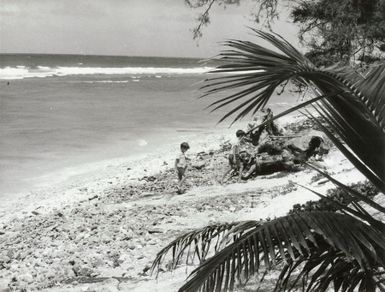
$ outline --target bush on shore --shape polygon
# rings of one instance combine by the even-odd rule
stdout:
[[[308,201],[304,204],[295,204],[289,212],[291,214],[307,211],[328,211],[335,212],[341,209],[337,204],[348,205],[353,201],[353,197],[341,188],[338,187],[333,189],[328,190],[326,196],[329,198],[322,198],[316,201]],[[378,189],[374,185],[368,181],[350,184],[349,187],[371,199],[379,193]]]

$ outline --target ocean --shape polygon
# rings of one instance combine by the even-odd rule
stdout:
[[[162,147],[169,145],[176,145],[198,133],[210,135],[210,131],[217,131],[229,127],[229,122],[217,125],[217,121],[222,117],[226,109],[212,113],[205,109],[215,97],[199,99],[200,93],[199,88],[210,67],[195,59],[146,57],[63,55],[41,55],[7,54],[0,57],[0,197],[7,197],[33,190],[39,186],[39,179],[63,169],[97,161],[136,156],[153,152]],[[273,109],[279,111],[296,101],[294,96],[275,96]]]

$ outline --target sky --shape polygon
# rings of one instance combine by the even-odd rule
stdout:
[[[247,26],[256,26],[251,20],[250,12],[256,3],[251,0],[243,0],[239,6],[233,5],[226,8],[214,6],[211,15],[211,24],[203,30],[203,36],[198,42],[193,40],[191,30],[197,23],[196,19],[201,10],[194,10],[186,6],[183,0],[0,0],[0,53],[36,53],[69,54],[117,55],[138,56],[189,57],[210,57],[216,55],[220,49],[219,42],[232,38],[255,40]],[[285,11],[280,19],[273,29],[295,43],[297,28],[286,20]]]

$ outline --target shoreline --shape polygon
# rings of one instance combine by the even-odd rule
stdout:
[[[316,176],[316,172],[308,169],[297,172],[280,172],[239,183],[232,181],[220,186],[217,182],[227,164],[226,151],[214,148],[214,159],[209,157],[208,152],[214,145],[207,140],[189,154],[194,162],[204,160],[205,167],[198,169],[192,168],[188,174],[189,189],[184,195],[174,195],[176,176],[172,169],[173,164],[164,164],[164,157],[153,157],[139,167],[142,171],[135,169],[136,176],[127,177],[126,172],[116,177],[113,169],[118,173],[130,164],[122,164],[120,168],[107,167],[105,173],[98,173],[100,180],[79,178],[82,183],[82,189],[75,182],[71,188],[53,193],[45,193],[46,201],[39,201],[20,212],[18,217],[15,211],[9,216],[2,217],[0,223],[0,246],[0,288],[5,289],[9,285],[11,289],[45,289],[41,291],[117,291],[117,286],[123,291],[176,291],[186,278],[186,267],[182,266],[172,273],[162,272],[158,280],[148,274],[148,269],[157,252],[179,234],[210,224],[255,219],[264,219],[284,215],[294,204],[319,199],[315,195],[292,184],[296,182],[310,186],[318,192],[324,193],[333,185]],[[323,162],[337,179],[345,183],[356,182],[365,178],[337,151],[333,148]],[[218,146],[229,137],[222,133],[222,140],[217,140]],[[174,159],[177,152],[171,152],[169,159]],[[234,128],[228,131],[234,136]],[[108,177],[103,177],[107,172],[111,172]],[[198,154],[202,149],[206,154]],[[62,196],[55,199],[55,194]]]
[[[107,159],[92,162],[84,163],[74,166],[64,167],[55,171],[33,178],[28,179],[32,182],[31,190],[26,191],[5,193],[2,204],[0,207],[0,223],[4,223],[17,213],[18,218],[29,213],[38,208],[46,208],[48,209],[57,208],[65,204],[72,203],[85,198],[84,190],[87,189],[93,192],[101,192],[112,185],[118,185],[127,181],[135,182],[140,178],[148,175],[152,175],[173,167],[174,160],[179,152],[179,143],[165,143],[156,149],[152,145],[152,149],[130,156]],[[170,140],[185,139],[194,147],[189,154],[194,155],[199,152],[215,150],[219,148],[221,143],[227,140],[233,140],[234,133],[234,129],[218,129],[212,128],[207,130],[193,131],[182,129],[178,135],[174,135]],[[246,124],[239,123],[239,127],[245,127]],[[59,196],[61,198],[60,203],[56,200]]]
[[[235,132],[237,128],[246,129],[248,121],[241,121],[229,128],[212,128],[196,131],[189,129],[181,129],[170,139],[174,143],[166,143],[157,148],[153,148],[134,155],[100,160],[62,168],[33,178],[28,178],[31,182],[31,190],[5,193],[0,209],[0,224],[12,217],[9,213],[16,214],[21,217],[34,209],[43,207],[56,208],[69,203],[74,203],[84,197],[84,188],[91,189],[95,192],[100,192],[114,184],[124,183],[128,180],[134,181],[146,175],[152,175],[173,167],[174,160],[179,152],[179,144],[185,140],[190,143],[191,148],[188,155],[194,155],[200,152],[207,152],[219,149],[222,142],[235,140]],[[278,122],[282,127],[291,123],[296,123],[305,117],[293,114],[282,118]],[[57,197],[64,201],[58,204]]]

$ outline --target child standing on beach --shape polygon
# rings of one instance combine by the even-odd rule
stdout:
[[[175,167],[178,177],[178,189],[177,193],[182,195],[183,191],[182,187],[186,178],[185,171],[186,173],[187,165],[187,159],[185,154],[188,149],[190,148],[187,142],[183,142],[180,146],[181,152],[175,161]]]

